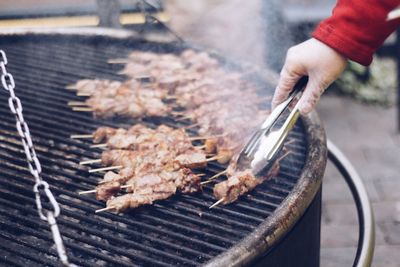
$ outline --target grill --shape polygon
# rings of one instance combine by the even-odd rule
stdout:
[[[252,263],[265,254],[291,229],[306,210],[319,189],[326,159],[324,134],[317,117],[313,116],[299,120],[289,138],[295,140],[288,146],[293,153],[282,162],[279,177],[269,180],[235,203],[211,210],[207,209],[215,200],[212,194],[212,185],[205,186],[204,192],[191,195],[180,195],[118,215],[110,213],[95,214],[94,210],[104,207],[104,203],[95,200],[93,196],[80,196],[76,192],[94,187],[102,176],[87,173],[87,168],[78,164],[81,160],[99,158],[100,152],[89,148],[89,142],[68,139],[71,134],[91,132],[100,126],[126,127],[138,122],[119,119],[107,120],[95,120],[90,113],[75,113],[66,105],[69,100],[83,100],[63,87],[83,78],[100,78],[123,80],[122,76],[115,74],[122,66],[106,64],[109,58],[124,57],[134,49],[162,52],[178,52],[180,47],[172,43],[155,43],[132,36],[123,31],[107,31],[80,29],[61,32],[34,32],[4,33],[0,41],[0,46],[7,54],[9,60],[8,69],[14,75],[17,87],[17,94],[22,100],[25,117],[29,124],[38,155],[42,163],[44,180],[48,181],[62,209],[58,221],[71,262],[83,266],[195,266],[206,264],[217,266],[226,266],[226,262],[235,262],[239,257],[242,263]],[[33,180],[26,167],[25,157],[15,127],[14,119],[8,109],[6,93],[0,93],[0,100],[0,189],[0,239],[1,263],[8,266],[60,266],[48,226],[38,218],[32,190]],[[151,126],[163,123],[178,127],[183,125],[177,123],[171,118],[151,118],[143,121]],[[205,171],[209,177],[222,170],[223,166],[213,163]],[[264,94],[272,94],[273,86],[265,84]]]

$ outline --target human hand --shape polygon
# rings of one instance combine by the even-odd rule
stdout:
[[[275,90],[274,96],[272,102],[272,110],[279,104],[286,100],[289,94],[298,80],[304,76],[309,76],[308,82],[299,103],[299,110],[301,114],[305,115],[311,111],[315,106],[321,95],[328,86],[339,77],[345,68],[347,63],[346,58],[325,44],[313,38],[290,48],[287,53],[285,62],[280,75],[280,79],[278,85]]]

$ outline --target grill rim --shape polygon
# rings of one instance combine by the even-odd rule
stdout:
[[[320,188],[327,161],[327,156],[326,135],[320,119],[314,110],[310,115],[299,117],[302,123],[306,132],[307,144],[307,153],[304,167],[296,185],[275,211],[245,238],[235,245],[204,264],[203,266],[213,267],[222,266],[242,266],[251,264],[261,257],[284,237],[302,216]],[[34,36],[53,37],[57,35],[68,36],[106,37],[123,40],[131,40],[157,42],[171,42],[170,39],[162,38],[160,39],[151,35],[148,36],[124,29],[113,29],[97,27],[65,28],[53,28],[29,28],[7,29],[0,29],[0,36],[8,37],[13,36]],[[277,76],[272,70],[260,70],[275,80]],[[185,44],[196,49],[201,47],[187,43]],[[220,57],[214,50],[211,54]]]

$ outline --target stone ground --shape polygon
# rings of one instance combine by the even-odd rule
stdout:
[[[385,108],[360,104],[350,99],[333,95],[324,95],[318,106],[318,112],[325,126],[328,138],[334,142],[344,153],[353,164],[363,180],[372,203],[376,222],[376,242],[373,267],[390,267],[400,266],[400,174],[400,135],[396,130],[396,108]],[[329,162],[323,184],[323,208],[321,242],[321,266],[327,267],[340,266],[351,266],[355,253],[358,237],[358,224],[355,207],[349,191],[344,181]]]

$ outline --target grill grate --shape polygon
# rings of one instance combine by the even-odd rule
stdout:
[[[94,210],[103,207],[104,203],[95,200],[93,196],[80,196],[76,192],[94,187],[101,176],[89,174],[86,167],[77,165],[80,160],[99,158],[100,150],[89,150],[89,143],[68,138],[71,134],[91,132],[99,126],[106,125],[117,127],[125,127],[136,122],[123,120],[96,120],[88,113],[73,113],[66,103],[71,100],[82,100],[63,87],[81,78],[101,78],[121,80],[125,77],[115,74],[122,66],[107,64],[107,59],[125,56],[134,49],[168,52],[174,51],[174,46],[169,44],[155,46],[149,42],[129,41],[96,37],[61,36],[47,37],[27,36],[19,37],[15,36],[0,39],[0,46],[7,54],[9,61],[8,69],[15,77],[17,94],[23,103],[25,117],[30,126],[37,152],[43,166],[43,178],[48,181],[63,210],[58,220],[71,261],[82,266],[196,266],[209,260],[228,249],[249,234],[275,210],[295,186],[304,164],[307,146],[303,125],[299,122],[289,137],[295,141],[288,146],[294,152],[282,162],[280,175],[257,188],[250,196],[243,197],[234,204],[211,210],[207,209],[215,200],[212,194],[212,185],[206,186],[203,193],[191,195],[178,195],[150,206],[142,207],[120,215],[110,213],[94,214]],[[32,189],[33,181],[28,171],[20,142],[16,132],[14,120],[8,109],[6,94],[0,93],[0,100],[0,182],[0,249],[3,256],[0,262],[8,266],[59,266],[48,225],[38,219]],[[149,125],[161,123],[178,126],[171,118],[143,120]],[[205,171],[210,176],[222,170],[222,166],[214,163]],[[273,88],[266,88],[266,93],[271,94]]]

